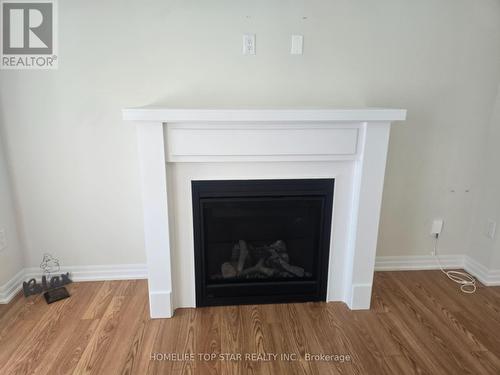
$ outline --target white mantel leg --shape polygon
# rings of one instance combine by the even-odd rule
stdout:
[[[137,125],[139,154],[141,173],[145,244],[149,274],[148,279],[150,310],[150,318],[170,318],[173,314],[171,298],[172,291],[169,230],[167,195],[166,169],[164,145],[163,126],[161,122],[142,122]]]
[[[353,271],[348,277],[346,286],[351,289],[346,291],[346,302],[351,309],[370,309],[370,304],[378,234],[379,222],[389,137],[390,131],[390,123],[371,123],[364,126],[363,133],[364,137],[361,157],[356,166],[354,188],[359,194],[353,205],[351,248],[354,253],[351,259],[351,263],[347,265]]]

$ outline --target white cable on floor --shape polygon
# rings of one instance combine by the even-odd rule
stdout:
[[[439,236],[436,234],[434,245],[434,254],[441,270],[449,279],[458,284],[460,284],[460,288],[463,293],[471,294],[476,291],[476,279],[471,275],[466,272],[454,271],[448,271],[444,270],[440,261],[437,249],[438,249],[438,240]]]

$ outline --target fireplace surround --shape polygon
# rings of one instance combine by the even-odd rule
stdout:
[[[335,190],[331,218],[325,301],[343,301],[352,309],[368,309],[370,302],[385,168],[391,122],[405,119],[407,111],[388,109],[175,109],[160,107],[144,107],[123,110],[124,119],[136,122],[138,142],[145,245],[147,259],[150,314],[152,318],[167,318],[173,316],[176,307],[197,307],[195,245],[195,230],[193,224],[193,181],[306,180],[335,180]],[[283,241],[287,252],[294,251],[285,239],[276,236],[255,241],[236,237],[230,247],[248,247],[252,251],[283,252]],[[307,270],[289,254],[289,265]],[[259,259],[254,259],[247,267],[258,266]],[[271,265],[272,261],[265,258],[260,265]],[[231,254],[227,253],[228,259],[218,259],[231,264]],[[233,272],[226,264],[225,271]]]

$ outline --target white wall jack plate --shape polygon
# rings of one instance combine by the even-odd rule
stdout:
[[[256,53],[255,34],[244,34],[243,37],[243,54],[246,55],[255,55]]]
[[[0,229],[0,252],[1,252],[7,248],[7,241],[6,234],[4,229]]]
[[[440,235],[443,227],[443,220],[441,219],[435,219],[432,224],[431,233],[432,236]]]
[[[487,231],[488,232],[486,234],[488,238],[493,239],[495,238],[496,230],[497,223],[496,222],[492,220],[488,220]]]
[[[301,35],[292,35],[291,40],[291,54],[294,55],[302,55],[303,51],[303,36]]]

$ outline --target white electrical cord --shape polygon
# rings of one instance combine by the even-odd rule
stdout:
[[[465,272],[455,271],[448,271],[444,270],[440,261],[437,249],[438,249],[438,241],[439,235],[435,234],[434,250],[434,254],[441,270],[449,279],[458,284],[460,284],[460,288],[463,293],[471,294],[476,291],[476,281],[474,277],[469,274]]]

